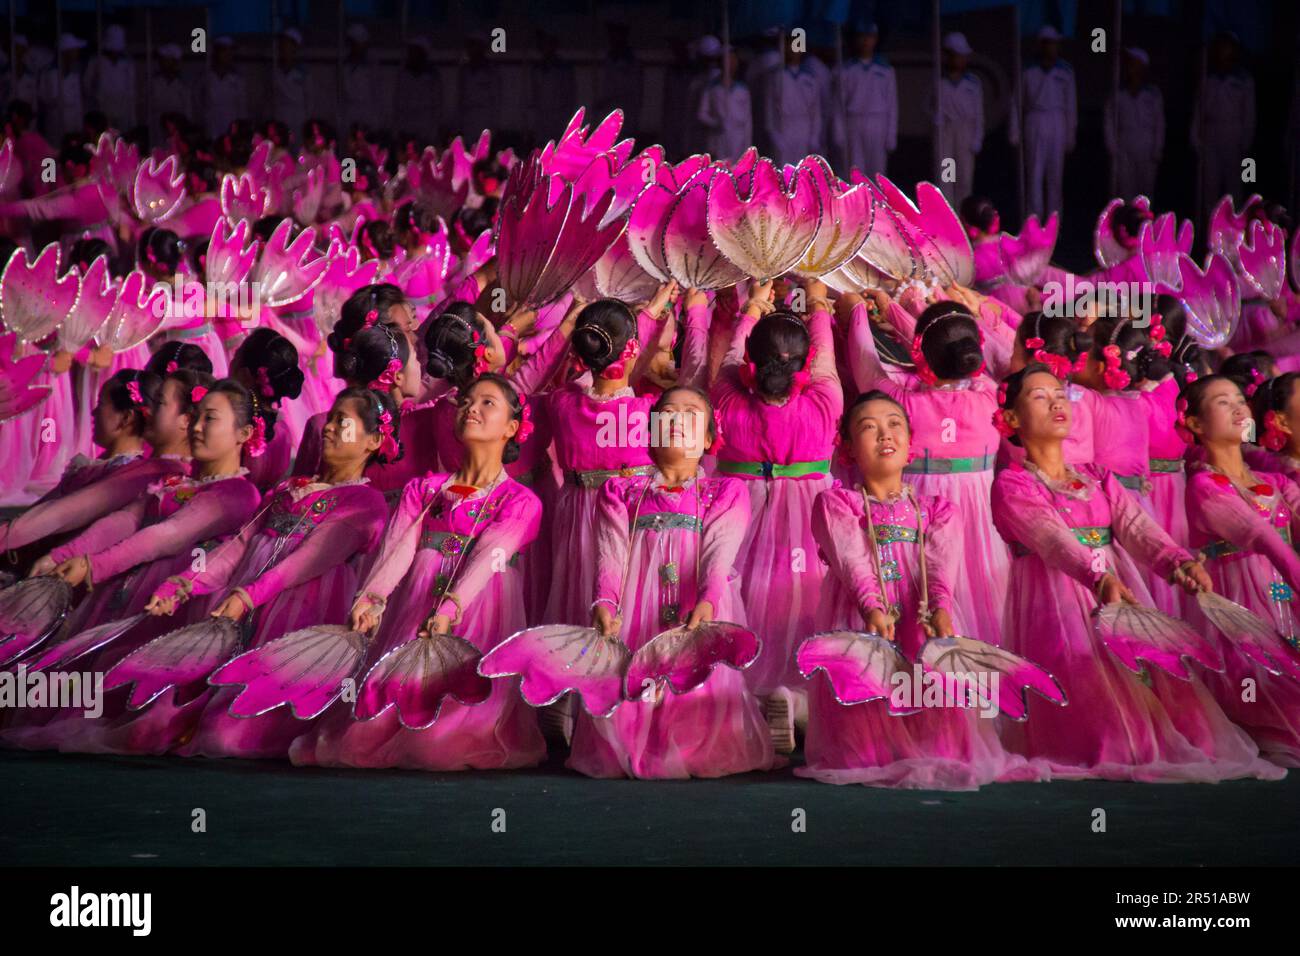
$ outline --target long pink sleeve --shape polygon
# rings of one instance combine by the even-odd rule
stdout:
[[[743,364],[747,340],[759,318],[743,311],[733,326],[731,340],[722,362],[722,370]]]
[[[252,483],[240,477],[216,482],[198,492],[170,517],[144,528],[106,549],[89,554],[93,581],[105,581],[128,569],[179,553],[206,540],[226,534],[242,526],[256,511],[260,496]]]
[[[724,598],[739,551],[745,539],[750,519],[750,502],[748,488],[739,479],[717,479],[717,492],[705,517],[701,541],[700,580],[697,584],[697,603],[709,602],[716,612]]]
[[[545,334],[545,339],[538,348],[530,353],[525,352],[525,359],[511,379],[512,383],[521,394],[530,395],[542,389],[546,383],[551,381],[568,354],[569,338],[568,331],[557,328]]]
[[[952,609],[952,582],[961,565],[961,532],[956,510],[950,502],[942,499],[932,498],[922,502],[922,507],[928,514],[928,522],[923,525],[925,532],[925,557],[929,607],[931,611]]]
[[[542,508],[540,500],[523,486],[518,486],[497,510],[489,524],[478,533],[471,549],[465,556],[450,585],[450,591],[458,597],[463,607],[471,604],[493,575],[503,569],[510,559],[536,539],[540,529]],[[454,618],[458,613],[457,605],[449,598],[442,601],[436,612]]]
[[[1121,485],[1113,472],[1107,470],[1103,482],[1103,489],[1110,504],[1112,533],[1115,540],[1140,563],[1163,577],[1169,577],[1178,565],[1192,559],[1192,555],[1176,543],[1148,514],[1129,491]]]
[[[889,384],[904,384],[908,377],[906,371],[898,367],[885,365],[879,358],[871,328],[868,310],[865,304],[857,304],[851,311],[848,330],[849,363],[854,379],[854,384],[860,393]],[[890,310],[904,311],[891,303]]]
[[[203,572],[188,570],[177,576],[191,582],[191,596],[202,596],[221,590],[230,585],[233,574],[246,554],[261,525],[260,514],[243,528],[239,534],[227,540],[206,555]]]
[[[1008,468],[998,475],[992,488],[991,503],[995,527],[1006,541],[1019,544],[1038,555],[1048,567],[1066,574],[1091,590],[1104,576],[1107,568],[1094,569],[1094,551],[1082,544],[1060,516],[1037,480],[1022,469]]]
[[[863,532],[861,517],[843,488],[834,488],[820,493],[814,502],[812,514],[812,532],[822,555],[841,584],[853,597],[864,618],[872,610],[883,610],[886,603],[876,576],[867,535]]]
[[[1219,485],[1204,472],[1194,475],[1188,489],[1188,498],[1194,512],[1194,525],[1241,550],[1265,555],[1292,589],[1300,592],[1300,558],[1267,518],[1250,506],[1233,487]],[[1275,481],[1284,488],[1282,482],[1291,483],[1277,475],[1269,475],[1268,480]]]
[[[361,589],[362,593],[372,594],[387,599],[409,569],[417,550],[424,513],[448,477],[446,474],[415,478],[407,482],[403,489],[401,497],[384,531],[379,553]]]
[[[124,507],[100,518],[72,539],[51,551],[51,558],[58,563],[80,555],[96,553],[130,537],[143,525],[146,512],[146,501],[141,497]]]
[[[702,388],[707,388],[709,323],[710,310],[707,304],[686,309],[684,321],[684,335],[681,366],[678,376],[678,384]]]
[[[594,600],[607,602],[613,607],[621,606],[624,578],[631,535],[629,510],[624,497],[627,483],[619,480],[606,481],[600,490],[595,519],[596,567]],[[637,483],[638,495],[641,485]]]

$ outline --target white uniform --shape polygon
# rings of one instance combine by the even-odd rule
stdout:
[[[84,115],[82,75],[80,71],[65,74],[55,65],[41,75],[39,95],[47,138],[56,151],[61,147],[61,140],[65,134],[79,132],[83,125]]]
[[[766,105],[765,125],[768,139],[772,144],[772,157],[779,164],[796,164],[809,154],[817,151],[819,134],[821,129],[821,98],[814,72],[802,66],[788,67],[771,78]]]
[[[829,66],[817,56],[809,54],[803,58],[802,65],[811,72],[815,79],[819,93],[821,126],[818,133],[814,152],[825,155],[829,149],[830,139],[829,123],[833,104],[833,72]]]
[[[877,57],[870,61],[858,59],[847,60],[835,73],[835,109],[831,119],[831,128],[839,162],[846,171],[853,166],[869,176],[886,170],[887,156],[897,145],[898,102],[896,76],[893,67]]]
[[[391,124],[386,106],[392,101],[384,86],[384,76],[380,66],[364,61],[358,64],[345,62],[343,66],[343,84],[339,136],[346,136],[354,124],[358,123],[371,129],[385,129]]]
[[[1024,140],[1028,181],[1027,212],[1038,215],[1040,219],[1062,207],[1064,155],[1074,148],[1077,129],[1077,104],[1075,80],[1072,68],[1059,59],[1050,69],[1045,70],[1038,63],[1026,69],[1022,77]],[[1010,133],[1011,144],[1018,144],[1021,133],[1021,111],[1013,106]]]
[[[84,95],[88,108],[97,109],[105,114],[111,127],[124,131],[134,128],[138,122],[136,72],[134,62],[123,54],[114,63],[106,57],[94,57],[87,67],[84,80]]]
[[[1191,144],[1200,153],[1202,164],[1202,202],[1207,214],[1225,193],[1239,199],[1242,195],[1242,161],[1249,153],[1255,134],[1255,88],[1253,78],[1243,69],[1225,74],[1209,74],[1196,100],[1191,127]]]
[[[189,119],[194,117],[190,85],[182,74],[172,79],[159,74],[155,76],[150,92],[150,105],[153,116],[153,128],[159,134],[163,133],[160,117],[167,113],[177,113]]]
[[[1165,122],[1163,98],[1158,86],[1146,84],[1135,93],[1124,88],[1106,104],[1103,127],[1106,146],[1114,166],[1117,195],[1126,198],[1142,195],[1149,197],[1153,195],[1158,167],[1163,151],[1165,135]]]
[[[938,97],[939,117],[939,146],[941,158],[955,160],[955,181],[948,183],[941,174],[939,180],[940,188],[949,201],[955,206],[972,193],[976,157],[981,150],[985,130],[982,83],[975,73],[967,71],[954,82],[946,74],[940,80]]]
[[[753,144],[752,127],[752,106],[748,87],[737,78],[728,89],[723,82],[719,70],[717,75],[701,93],[695,117],[703,131],[702,148],[716,160],[735,161]]]
[[[768,141],[766,126],[764,121],[767,114],[767,103],[773,82],[784,69],[782,55],[779,50],[765,50],[753,58],[748,65],[745,74],[745,81],[750,90],[754,117],[757,125],[755,145],[765,154],[771,154],[773,145]]]
[[[233,69],[221,76],[215,71],[209,71],[205,80],[205,118],[209,135],[215,138],[225,133],[235,119],[248,118],[247,95],[245,80],[238,70]]]
[[[296,65],[287,71],[282,67],[276,70],[273,80],[273,106],[272,115],[286,124],[292,136],[301,137],[303,124],[311,114],[311,102],[306,74],[302,67]]]
[[[11,73],[6,69],[0,76],[0,89],[4,108],[12,100],[16,99],[25,101],[32,107],[34,116],[39,116],[40,105],[40,77],[38,73],[29,69],[19,69],[15,82],[11,85]]]

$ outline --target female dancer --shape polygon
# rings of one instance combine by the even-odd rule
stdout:
[[[1125,602],[1152,605],[1137,560],[1191,590],[1212,587],[1204,569],[1153,521],[1110,471],[1098,466],[1070,467],[1063,458],[1062,444],[1070,429],[1071,408],[1062,382],[1044,365],[1032,364],[1010,377],[999,391],[998,426],[1026,448],[1025,462],[1009,466],[995,479],[992,496],[994,521],[1015,550],[1009,582],[1006,619],[1008,649],[1028,658],[1054,675],[1069,697],[1068,708],[1031,705],[1027,722],[1003,728],[1007,748],[1044,763],[1053,777],[1119,779],[1154,782],[1211,781],[1246,776],[1275,779],[1282,771],[1261,758],[1251,739],[1225,715],[1200,680],[1178,681],[1151,667],[1145,680],[1125,668],[1103,645],[1090,619],[1098,605]]]
[[[926,638],[953,636],[951,580],[965,569],[958,568],[953,523],[957,513],[944,499],[918,494],[902,479],[911,448],[911,426],[903,406],[882,391],[865,392],[847,409],[840,425],[841,450],[855,461],[861,481],[850,488],[839,485],[818,495],[813,512],[813,532],[829,568],[828,593],[818,612],[817,630],[865,630],[896,642],[906,659],[915,661]],[[1036,780],[1040,774],[1023,758],[1003,751],[992,722],[971,709],[929,708],[904,716],[890,716],[888,702],[880,699],[848,707],[838,702],[824,674],[810,690],[806,764],[795,773],[829,783],[936,789],[973,789],[996,780]]]
[[[239,346],[230,361],[230,377],[258,396],[263,405],[278,410],[283,399],[297,399],[302,391],[304,376],[299,367],[299,356],[296,348],[288,339],[269,328],[259,328],[252,331]],[[249,470],[249,479],[263,492],[270,490],[287,474],[292,450],[292,439],[287,428],[276,428],[264,447],[245,447],[243,466]]]
[[[706,476],[699,466],[702,455],[719,440],[712,407],[706,395],[693,387],[674,387],[664,392],[652,409],[658,439],[650,448],[655,467],[651,475],[611,478],[602,488],[595,532],[598,552],[593,625],[607,636],[618,635],[633,653],[658,633],[682,624],[690,628],[715,619],[744,625],[740,585],[733,568],[749,520],[749,493],[736,478]],[[640,699],[624,701],[611,716],[595,718],[579,711],[567,766],[592,777],[683,778],[710,777],[771,768],[776,760],[765,720],[741,673],[728,667],[717,667],[702,685],[681,696],[660,686]]]
[[[368,660],[372,664],[386,653],[427,635],[455,633],[484,652],[524,626],[523,581],[510,559],[534,539],[540,518],[540,503],[533,493],[509,477],[504,468],[528,433],[526,408],[506,379],[490,373],[481,377],[461,396],[457,435],[468,451],[465,465],[455,474],[433,474],[410,481],[385,532],[380,551],[351,611],[351,626],[365,633],[378,629]],[[490,697],[475,706],[444,699],[435,722],[421,730],[408,728],[395,705],[369,720],[358,720],[338,706],[290,746],[290,760],[299,765],[406,768],[431,770],[502,769],[536,765],[546,753],[533,710],[521,700],[514,681],[493,681]]]
[[[182,242],[175,232],[165,228],[151,227],[142,233],[137,244],[137,259],[141,270],[153,281],[174,288],[178,277],[183,281],[199,281],[184,273],[183,251]],[[188,297],[188,290],[184,290],[179,301],[169,300],[173,316],[166,324],[167,341],[184,341],[200,346],[212,362],[214,374],[219,378],[226,377],[229,368],[226,350],[205,308],[194,316],[186,316],[185,302]]]
[[[1300,489],[1288,475],[1254,470],[1243,457],[1242,437],[1252,422],[1250,407],[1238,386],[1227,377],[1215,375],[1201,378],[1184,389],[1178,401],[1182,432],[1204,450],[1204,461],[1195,465],[1187,487],[1187,508],[1192,543],[1205,557],[1216,592],[1258,614],[1294,645],[1300,637],[1294,597],[1300,586],[1300,561],[1291,542],[1300,517]],[[1227,666],[1223,674],[1211,674],[1205,679],[1228,715],[1250,733],[1266,756],[1284,766],[1300,766],[1300,688],[1287,676],[1274,676],[1239,652],[1226,640],[1218,639]],[[1290,374],[1266,385],[1255,396],[1264,412],[1264,444],[1277,444],[1281,434],[1281,415],[1267,406],[1289,402],[1297,376]]]
[[[1091,464],[1095,458],[1094,447],[1093,408],[1097,400],[1097,392],[1071,382],[1069,378],[1080,361],[1092,347],[1092,337],[1068,318],[1045,315],[1039,310],[1025,315],[1017,330],[1014,350],[1010,365],[1010,372],[1019,371],[1032,361],[1048,366],[1066,386],[1067,396],[1071,402],[1073,414],[1070,434],[1065,441],[1063,450],[1067,463],[1074,465]],[[1004,441],[1003,450],[1008,451],[1011,459],[1023,458],[1023,449]]]

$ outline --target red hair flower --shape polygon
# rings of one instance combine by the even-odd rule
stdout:
[[[245,450],[250,458],[260,457],[267,449],[266,430],[266,424],[264,418],[259,415],[253,418],[252,423],[253,431],[245,446]]]
[[[1265,428],[1260,442],[1262,446],[1271,451],[1277,452],[1285,448],[1288,442],[1288,436],[1281,429],[1276,411],[1269,410],[1264,417]]]
[[[518,430],[515,436],[515,440],[521,444],[527,441],[534,429],[534,424],[531,419],[531,412],[529,404],[526,399],[521,397],[521,422]]]
[[[389,361],[385,369],[379,377],[369,383],[368,387],[375,390],[388,391],[396,385],[396,377],[402,370],[402,364],[399,360],[394,358]]]

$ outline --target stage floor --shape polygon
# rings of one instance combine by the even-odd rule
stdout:
[[[995,785],[971,794],[829,786],[797,778],[788,770],[713,781],[593,781],[563,770],[558,759],[532,771],[429,774],[404,771],[342,771],[293,768],[276,762],[128,758],[0,751],[0,782],[6,824],[0,832],[0,864],[21,866],[244,865],[619,865],[623,864],[862,865],[1288,865],[1300,861],[1300,771],[1279,782],[1236,781],[1215,785],[1152,785],[1098,782]],[[196,809],[204,812],[207,832],[192,832]],[[1106,832],[1093,832],[1097,809],[1105,811]]]

